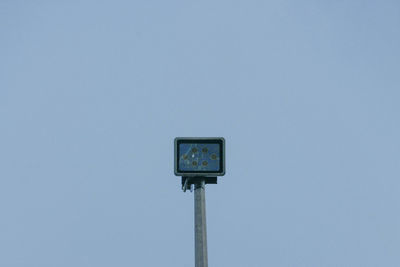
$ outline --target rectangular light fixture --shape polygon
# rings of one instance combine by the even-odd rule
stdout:
[[[177,137],[175,140],[175,175],[180,176],[201,176],[205,177],[210,176],[223,176],[225,173],[225,139],[220,137],[216,138],[199,138]]]

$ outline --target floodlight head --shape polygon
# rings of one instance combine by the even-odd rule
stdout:
[[[225,173],[225,139],[221,137],[213,138],[199,138],[177,137],[174,142],[175,160],[175,175],[189,177],[208,177],[223,176]]]

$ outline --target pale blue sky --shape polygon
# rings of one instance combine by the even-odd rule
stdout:
[[[398,1],[124,1],[21,1],[1,0],[0,9],[0,266],[14,267],[193,266],[193,194],[180,191],[180,178],[173,175],[173,139],[177,136],[222,136],[226,138],[227,172],[217,185],[207,186],[207,216],[210,266],[248,267],[325,266],[400,267],[400,5]]]

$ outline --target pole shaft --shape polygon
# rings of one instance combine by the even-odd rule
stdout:
[[[194,195],[195,224],[195,267],[208,267],[207,243],[206,220],[205,192],[205,181],[202,179],[201,183],[195,184]]]

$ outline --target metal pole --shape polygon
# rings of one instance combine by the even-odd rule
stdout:
[[[194,199],[195,221],[195,267],[208,267],[207,243],[206,222],[206,218],[205,195],[205,183],[204,179],[200,182],[195,184],[194,189]]]

